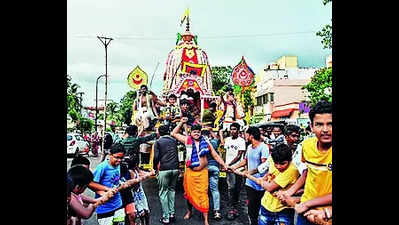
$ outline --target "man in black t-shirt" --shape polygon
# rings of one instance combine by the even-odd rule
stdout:
[[[166,125],[161,125],[158,130],[161,137],[154,143],[154,154],[153,165],[155,171],[159,171],[158,180],[159,192],[159,196],[163,213],[160,222],[164,224],[167,224],[175,221],[175,193],[176,185],[179,173],[179,164],[177,146],[177,141],[169,135],[169,127]]]

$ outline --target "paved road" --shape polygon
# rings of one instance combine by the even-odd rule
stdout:
[[[245,205],[246,193],[244,187],[242,189],[240,199],[239,213],[241,216],[232,221],[226,220],[227,211],[226,207],[227,203],[227,185],[225,179],[222,178],[219,183],[219,188],[221,196],[221,211],[223,218],[222,220],[218,221],[211,219],[213,213],[210,213],[209,218],[209,223],[212,225],[249,225],[246,203]],[[159,201],[158,192],[158,186],[156,178],[151,178],[143,182],[143,187],[147,197],[149,206],[151,211],[151,218],[150,223],[154,225],[163,225],[158,221],[161,216],[161,206]],[[186,212],[186,201],[183,197],[183,187],[181,182],[176,191],[176,216],[177,220],[175,225],[203,225],[203,221],[201,217],[201,212],[194,210],[193,217],[189,220],[184,220],[183,218]],[[90,219],[86,220],[82,220],[84,225],[98,225],[95,212]],[[98,163],[99,165],[100,157],[89,157],[91,169],[93,172]],[[88,189],[85,192],[86,195],[94,197],[94,192]],[[67,168],[69,168],[72,159],[67,159]]]

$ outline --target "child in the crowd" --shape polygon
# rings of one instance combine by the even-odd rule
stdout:
[[[126,181],[131,181],[134,179],[133,185],[125,189],[120,191],[121,196],[122,200],[122,205],[125,210],[126,217],[124,221],[128,224],[134,225],[135,223],[136,213],[137,209],[135,201],[135,192],[139,187],[140,181],[146,179],[154,174],[152,173],[141,174],[143,176],[136,176],[133,170],[137,167],[138,163],[138,159],[137,155],[128,155],[124,157],[120,166],[121,178]]]
[[[278,190],[283,190],[287,189],[295,183],[299,175],[298,171],[292,161],[292,153],[287,144],[280,144],[275,146],[271,154],[271,160],[269,157],[269,171],[263,178],[256,178],[248,174],[245,176],[261,185],[266,191],[262,199],[259,214],[259,225],[277,224],[294,225],[294,209],[282,204],[282,202],[272,194]]]
[[[90,182],[91,182],[93,178],[93,174],[86,167],[82,166],[74,166],[68,170],[67,175],[67,184],[69,188],[70,193],[67,193],[71,196],[69,198],[67,224],[81,224],[81,218],[88,219],[92,214],[96,208],[94,203],[98,202],[94,199],[89,197],[82,194],[85,190]],[[88,204],[86,207],[84,203]]]
[[[147,199],[143,188],[141,182],[139,182],[136,188],[137,189],[133,188],[133,196],[136,209],[137,216],[139,216],[142,225],[150,225],[150,211]],[[144,177],[146,178],[155,175],[155,172],[152,168],[151,172],[147,172],[139,169],[138,164],[137,162],[137,166],[131,171],[133,172],[131,175],[133,178]]]
[[[87,158],[79,155],[72,160],[71,164],[71,168],[77,166],[82,166],[90,170],[90,160]],[[116,191],[108,187],[100,184],[92,180],[91,180],[88,186],[89,189],[95,192],[100,191],[107,192],[112,191]],[[86,196],[82,195],[82,198],[86,198]]]
[[[70,218],[71,219],[70,211],[71,209],[70,210],[71,193],[74,185],[71,178],[69,176],[65,177],[67,178],[67,205],[66,209],[67,221],[67,225],[71,224]]]
[[[132,193],[132,199],[129,194],[128,201],[124,202],[134,203],[134,216],[129,216],[129,220],[134,220],[134,217],[138,217],[140,218],[142,225],[150,225],[150,211],[145,193],[142,186],[141,181],[156,174],[154,170],[148,172],[140,170],[139,165],[139,158],[137,154],[132,154],[125,157],[126,161],[126,165],[121,166],[124,179],[138,179],[138,182],[134,184],[131,188],[129,188]],[[130,207],[129,212],[133,210],[132,206],[128,206]]]
[[[82,166],[90,170],[89,167],[90,166],[90,162],[87,158],[80,155],[74,158],[73,159],[71,163],[71,168],[72,168],[76,166]],[[78,198],[82,200],[82,204],[86,207],[88,206],[88,203],[94,203],[95,201],[94,199],[81,193],[82,194],[78,194]],[[72,216],[71,219],[74,225],[79,225],[81,224],[81,218],[74,216]]]
[[[109,157],[97,166],[94,172],[94,176],[93,180],[101,185],[111,188],[117,187],[120,183],[120,164],[125,154],[125,150],[121,144],[118,143],[111,146]],[[119,192],[118,192],[104,204],[100,205],[96,210],[97,216],[97,220],[100,225],[108,225],[112,223],[124,222],[125,218],[125,214],[122,205],[122,201],[121,196]],[[104,194],[104,192],[102,191],[96,191],[96,198]]]
[[[135,207],[133,195],[132,190],[134,186],[134,185],[126,189],[120,191],[121,196],[122,200],[122,206],[125,210],[126,217],[125,218],[125,223],[128,224],[135,225]],[[128,156],[124,156],[126,157],[122,160],[120,167],[121,178],[127,180],[133,179],[132,178],[129,169],[130,158]]]
[[[90,160],[87,158],[80,155],[74,158],[73,159],[71,163],[71,168],[77,165],[83,166],[90,170]]]

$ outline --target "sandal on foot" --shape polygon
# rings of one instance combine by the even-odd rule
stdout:
[[[176,221],[175,214],[171,214],[169,218],[170,223],[171,222],[175,222]]]
[[[213,219],[214,218],[215,220],[219,220],[222,219],[221,213],[219,211],[215,211]]]
[[[163,224],[169,224],[170,222],[168,218],[162,218],[164,217],[160,218],[159,222]]]
[[[184,220],[187,220],[191,218],[192,216],[192,211],[189,216],[187,217],[189,218],[186,218],[187,212],[186,215],[184,216]]]

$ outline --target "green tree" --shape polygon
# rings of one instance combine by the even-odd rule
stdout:
[[[219,95],[226,90],[227,87],[232,87],[233,84],[231,80],[231,76],[232,70],[233,70],[231,66],[215,66],[211,68],[213,78],[212,83],[212,88],[216,95]]]
[[[234,93],[243,105],[245,113],[246,112],[248,112],[250,106],[254,105],[253,93],[257,91],[256,90],[254,87],[254,83],[256,82],[254,82],[249,86],[247,88],[246,86],[244,91],[241,90],[243,90],[241,86],[237,85],[234,85],[233,87]]]
[[[119,110],[119,104],[116,102],[112,102],[112,101],[108,103],[107,104],[107,118],[109,118],[111,120],[116,120],[118,119],[117,114],[117,113]]]
[[[136,98],[137,94],[136,91],[132,90],[125,94],[121,100],[119,105],[119,109],[117,115],[118,118],[121,123],[124,123],[129,125],[131,123],[132,109],[133,103]]]
[[[72,82],[72,78],[68,75],[67,76],[67,114],[69,114],[74,122],[78,121],[81,117],[81,115],[82,103],[84,92],[81,92],[77,90],[81,87],[77,84]]]
[[[77,129],[81,130],[83,132],[89,132],[89,131],[91,132],[94,126],[94,122],[90,119],[86,118],[81,118],[80,117],[79,122],[77,125]]]
[[[322,39],[321,44],[322,42],[323,48],[324,49],[331,49],[332,47],[332,25],[328,24],[322,28],[322,30],[317,32],[316,35],[321,37]],[[332,0],[323,0],[323,4],[325,5],[330,2],[332,2]]]
[[[309,102],[311,107],[321,100],[326,100],[332,102],[332,68],[323,68],[315,72],[315,75],[311,78],[311,82],[301,88],[307,90]],[[315,35],[322,37],[322,44],[324,49],[329,48],[327,49],[332,49],[332,26],[328,24],[320,31]],[[324,6],[333,0],[322,0]]]
[[[103,113],[99,113],[97,119],[98,120],[103,121],[104,119],[104,114]]]
[[[254,102],[253,93],[257,91],[254,90],[254,81],[244,92],[244,104],[245,108],[244,109],[246,113],[249,109],[249,107],[254,105]]]
[[[321,37],[322,39],[321,43],[323,44],[323,49],[331,49],[332,47],[332,26],[329,24],[327,24],[322,30],[316,33],[316,35]]]
[[[69,112],[69,114],[74,122],[78,121],[80,119],[80,115],[75,109],[71,109]]]
[[[332,68],[323,68],[315,72],[315,74],[311,79],[310,83],[301,88],[307,90],[308,94],[309,102],[311,106],[314,106],[318,101],[322,100],[326,100],[332,102]]]

